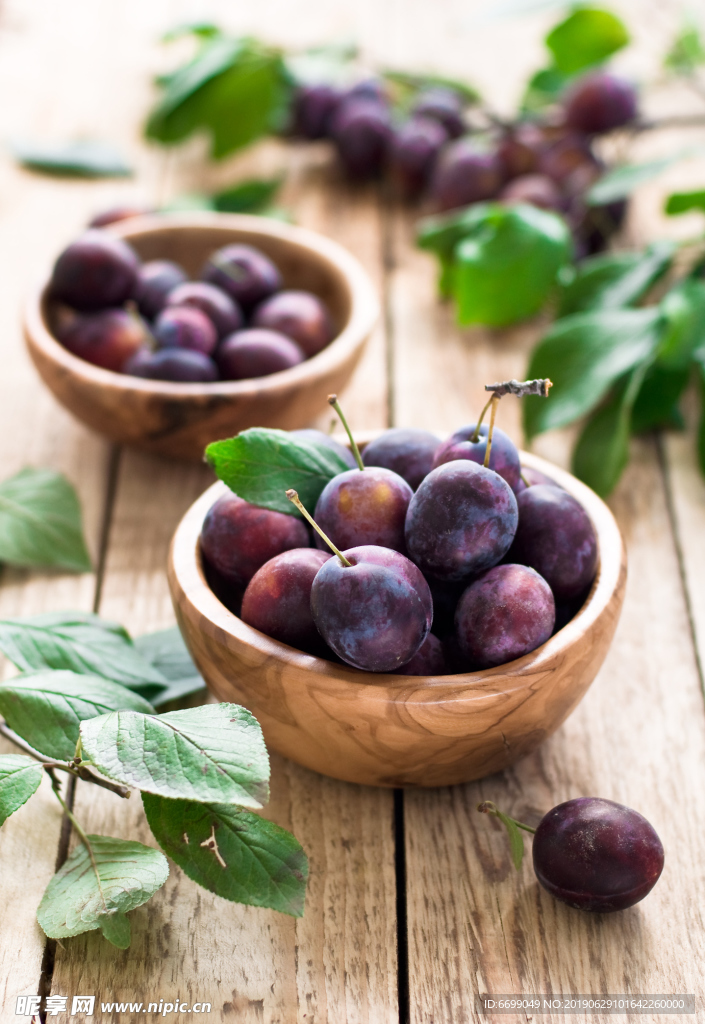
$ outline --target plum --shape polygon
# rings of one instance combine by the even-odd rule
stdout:
[[[57,331],[58,340],[73,354],[95,365],[120,373],[133,355],[149,341],[150,335],[146,325],[137,314],[121,309],[108,309],[99,312],[77,315],[65,322]]]
[[[527,174],[515,178],[506,185],[499,194],[499,199],[504,202],[521,203],[528,203],[542,209],[559,211],[564,209],[565,201],[556,183],[546,175],[538,174]]]
[[[547,142],[545,134],[539,126],[530,122],[523,122],[508,130],[499,142],[497,149],[497,157],[504,171],[506,178],[510,179],[535,173],[539,170],[541,152],[546,148]]]
[[[375,177],[381,172],[392,133],[391,121],[388,109],[377,100],[362,98],[352,98],[343,101],[336,110],[331,123],[331,134],[344,169],[351,178],[361,180]]]
[[[582,797],[559,804],[543,817],[536,830],[533,842],[533,865],[539,883],[557,899],[581,910],[603,913],[626,909],[643,899],[658,881],[664,865],[664,852],[662,844],[652,825],[640,813],[613,801],[595,797]]]
[[[499,562],[510,548],[518,523],[517,499],[507,482],[495,472],[468,460],[457,460],[434,468],[423,481],[409,503],[405,527],[405,537],[409,555],[424,573],[442,580],[460,580],[489,568]]]
[[[343,90],[329,83],[320,82],[300,85],[296,91],[293,103],[293,117],[292,132],[297,136],[310,140],[322,139],[327,137],[332,116],[343,95]]]
[[[443,675],[448,672],[445,650],[441,641],[432,633],[428,633],[417,653],[406,663],[394,671],[398,674],[420,676],[432,676]]]
[[[483,424],[479,428],[478,441],[473,440],[477,428],[475,423],[458,429],[453,435],[439,446],[435,454],[432,468],[460,459],[467,459],[482,465],[484,461],[487,446],[488,426]],[[490,454],[489,467],[505,479],[511,488],[515,491],[519,488],[521,468],[518,450],[507,434],[494,426]]]
[[[499,159],[495,153],[481,149],[473,140],[463,137],[451,143],[444,148],[437,162],[432,176],[430,188],[432,201],[438,210],[444,211],[464,206],[479,201],[493,198],[498,194],[503,184],[503,171]]]
[[[456,635],[461,652],[479,669],[505,664],[536,649],[552,635],[555,619],[555,602],[550,588],[544,579],[534,570],[522,565],[506,564],[493,567],[468,586],[461,597],[455,613]]]
[[[123,367],[123,372],[130,375],[151,379],[179,382],[195,382],[208,383],[218,379],[218,370],[212,359],[204,353],[194,350],[175,348],[166,348],[154,351],[148,348],[144,348],[137,351],[134,355]]]
[[[114,223],[140,216],[155,213],[155,208],[137,204],[129,205],[126,204],[112,207],[98,213],[89,221],[89,228],[102,228]]]
[[[435,453],[441,443],[437,436],[428,431],[411,428],[390,428],[368,444],[362,452],[362,458],[365,465],[387,468],[402,477],[414,491],[431,469]]]
[[[330,553],[307,547],[287,550],[264,563],[249,581],[242,600],[241,617],[244,622],[276,640],[312,654],[324,653],[322,639],[315,625],[311,611],[311,589],[315,576],[323,564],[331,557]]]
[[[467,130],[463,117],[463,102],[458,93],[450,89],[441,87],[434,87],[422,91],[418,96],[411,109],[412,117],[432,120],[442,125],[448,138],[457,138],[463,135]]]
[[[263,253],[251,246],[240,244],[230,244],[219,249],[210,256],[202,271],[202,279],[224,291],[244,309],[248,310],[280,289],[282,285],[281,275],[275,264]]]
[[[401,553],[373,545],[360,545],[344,551],[343,556],[349,564],[344,564],[339,557],[330,558],[320,569],[314,580],[311,592],[311,609],[316,626],[326,642],[342,660],[353,667],[372,672],[392,671],[409,662],[419,650],[430,630],[433,611],[430,590],[420,570]]]
[[[283,290],[267,299],[255,309],[251,319],[251,326],[278,332],[294,341],[308,357],[315,355],[329,343],[333,336],[332,324],[325,305],[317,296],[310,292],[299,290]]]
[[[395,130],[390,142],[388,154],[388,164],[392,180],[399,191],[404,197],[413,198],[419,195],[425,188],[429,181],[438,156],[449,136],[441,123],[428,117],[415,117]]]
[[[312,428],[303,428],[296,430],[289,431],[292,437],[299,437],[305,440],[309,440],[324,445],[334,451],[345,461],[350,468],[356,468],[356,463],[355,458],[350,450],[332,437],[322,431]]]
[[[285,551],[292,549],[309,547],[309,533],[302,520],[295,516],[254,506],[233,494],[225,494],[212,505],[205,517],[201,533],[201,549],[207,562],[225,580],[233,586],[246,586],[255,574],[266,562]]]
[[[217,332],[212,322],[201,310],[185,306],[171,306],[161,311],[154,324],[153,334],[160,348],[177,348],[200,352],[211,356],[215,350],[218,340]]]
[[[413,492],[408,483],[396,473],[384,468],[370,467],[362,471],[353,469],[340,473],[326,484],[316,504],[315,519],[321,528],[339,549],[363,545],[377,545],[405,553],[404,528],[406,514]]]
[[[142,315],[151,320],[159,314],[166,304],[168,294],[179,285],[187,280],[187,276],[182,267],[170,260],[153,260],[142,264],[138,271],[136,284],[133,296]]]
[[[598,552],[596,535],[592,522],[580,503],[563,489],[554,485],[536,484],[518,494],[519,523],[508,557],[509,561],[532,567],[547,581],[557,601],[566,601],[579,595],[589,587],[596,573]]]
[[[137,281],[139,261],[133,249],[124,241],[101,229],[89,229],[60,254],[54,266],[49,288],[51,297],[79,310],[88,312],[120,305],[132,296]]]
[[[220,339],[242,328],[245,322],[242,310],[229,294],[214,285],[204,282],[187,281],[173,289],[167,296],[166,307],[185,307],[198,309],[208,317],[215,327]]]
[[[263,377],[292,367],[304,361],[304,353],[296,343],[281,333],[260,328],[252,328],[235,332],[223,340],[218,348],[215,356],[222,378],[228,380],[237,380]]]
[[[586,74],[571,86],[565,99],[565,120],[569,127],[590,134],[598,134],[607,132],[633,121],[637,115],[637,95],[633,86],[627,81],[608,72],[600,70]]]

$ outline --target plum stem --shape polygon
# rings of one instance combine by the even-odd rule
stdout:
[[[356,460],[358,466],[361,471],[365,469],[358,446],[355,441],[349,426],[338,401],[336,394],[329,394],[327,401],[332,406],[339,417],[344,428],[348,436],[350,443],[352,452]]]
[[[489,468],[492,442],[497,408],[501,396],[494,393],[489,403],[491,407],[489,428],[485,454],[483,464],[484,468]]]
[[[493,394],[483,408],[477,422],[475,430],[470,439],[472,443],[478,443],[480,436],[480,429],[486,413],[492,402],[494,396]]]
[[[344,556],[318,525],[303,505],[299,498],[298,493],[293,489],[288,489],[286,493],[287,498],[294,504],[310,524],[317,532],[340,560],[342,565],[350,568],[353,564],[348,560]]]
[[[488,800],[482,802],[477,806],[477,810],[482,813],[489,813],[498,818],[504,822],[504,819],[512,823],[517,827],[532,834],[536,834],[536,829],[529,826],[501,812],[493,802]]]

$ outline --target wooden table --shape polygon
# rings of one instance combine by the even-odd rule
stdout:
[[[453,789],[399,792],[365,789],[317,776],[275,756],[269,817],[294,831],[310,856],[311,875],[303,920],[228,903],[195,886],[173,864],[169,881],[151,902],[132,913],[133,947],[121,953],[95,934],[48,944],[34,914],[62,844],[60,812],[46,781],[33,801],[10,819],[0,832],[0,998],[3,1022],[12,1021],[19,993],[95,994],[98,1001],[209,1000],[213,1011],[200,1019],[275,1024],[392,1024],[457,1024],[484,1019],[475,1009],[476,993],[695,993],[704,1020],[705,729],[701,669],[705,640],[705,487],[696,468],[692,435],[635,440],[629,468],[611,501],[629,548],[629,584],[621,624],[604,668],[576,713],[538,752],[503,774]],[[476,415],[484,382],[520,375],[541,325],[534,323],[501,333],[454,328],[450,312],[435,301],[433,262],[413,247],[413,216],[381,198],[376,188],[349,189],[338,179],[325,147],[267,145],[216,168],[206,167],[200,142],[168,155],[141,142],[138,128],[150,99],[150,77],[170,60],[158,43],[161,30],[195,13],[186,2],[6,0],[0,19],[1,134],[61,139],[86,132],[119,142],[139,170],[133,182],[64,182],[20,171],[5,156],[0,163],[0,345],[0,478],[28,464],[63,470],[78,486],[97,572],[80,576],[4,571],[0,580],[0,616],[70,608],[98,610],[138,634],[174,623],[164,570],[168,542],[179,517],[210,481],[209,471],[114,449],[73,422],[40,385],[23,350],[17,317],[21,297],[60,248],[100,209],[131,197],[156,202],[257,172],[287,171],[282,200],[300,223],[331,235],[361,258],[383,294],[384,318],[343,401],[353,426],[361,430],[395,423],[449,431]],[[542,60],[540,37],[556,12],[504,23],[475,24],[479,1],[371,0],[332,4],[317,0],[260,0],[246,11],[222,0],[209,6],[233,26],[299,45],[352,33],[371,58],[398,66],[434,68],[473,78],[508,111],[523,80]],[[517,875],[500,829],[474,807],[488,797],[519,818],[535,820],[552,805],[577,795],[600,795],[635,807],[654,823],[666,847],[663,879],[645,902],[624,913],[601,917],[582,914],[553,901],[535,882],[529,859]],[[626,0],[621,5],[637,36],[624,68],[638,75],[652,74],[681,13],[679,2]],[[91,831],[152,841],[139,804],[81,784],[75,804]],[[702,186],[703,166],[685,165],[639,195],[627,231],[632,241],[698,227],[662,224],[658,212],[664,188],[678,183]],[[542,439],[536,449],[565,464],[569,438],[559,435]],[[686,109],[686,94],[664,88],[652,98],[653,109]],[[501,426],[519,436],[518,403],[505,402]],[[661,151],[679,141],[665,135],[639,143],[639,153]],[[129,1012],[96,1014],[95,1020],[135,1022],[151,1018]],[[530,1013],[491,1019],[530,1021]]]

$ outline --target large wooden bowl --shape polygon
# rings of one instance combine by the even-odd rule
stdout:
[[[208,256],[218,247],[235,241],[254,245],[273,259],[281,270],[286,288],[302,288],[316,293],[329,307],[337,335],[323,351],[295,367],[258,379],[208,383],[175,383],[141,379],[99,368],[71,354],[52,336],[49,324],[45,282],[27,302],[23,326],[29,351],[40,376],[61,403],[81,421],[113,441],[169,457],[191,460],[201,459],[206,444],[254,425],[292,429],[308,426],[325,407],[327,394],[342,390],[355,367],[378,316],[378,304],[372,284],[359,262],[337,243],[313,232],[263,217],[199,212],[195,214],[145,216],[111,225],[111,231],[130,242],[142,259],[170,258],[182,265],[191,276],[197,277]]]
[[[171,592],[181,631],[211,691],[221,700],[245,705],[259,720],[268,746],[296,762],[328,776],[363,784],[393,787],[430,787],[471,781],[502,769],[529,753],[558,728],[582,698],[602,664],[613,637],[623,601],[626,579],[626,555],[620,532],[609,509],[594,492],[567,473],[533,455],[522,452],[522,462],[549,475],[583,504],[595,527],[600,547],[597,578],[582,609],[565,627],[529,655],[491,670],[435,677],[421,677],[365,673],[304,654],[249,627],[220,603],[205,581],[198,540],[205,514],[225,488],[220,482],[209,488],[184,516],[173,538],[168,571]]]

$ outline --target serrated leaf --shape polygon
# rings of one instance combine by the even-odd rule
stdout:
[[[550,31],[545,40],[547,46],[552,54],[556,68],[562,73],[570,75],[603,62],[611,55],[624,47],[629,41],[629,35],[623,22],[610,11],[592,7],[579,7]]]
[[[128,687],[147,699],[162,693],[166,688],[166,679],[158,669],[140,653],[122,626],[91,613],[73,612],[59,612],[20,618],[0,620],[0,651],[19,669],[24,672],[47,668],[56,670],[67,669],[80,674],[97,675]]]
[[[220,191],[212,196],[213,207],[216,211],[223,212],[259,213],[270,206],[283,181],[282,176],[268,179],[250,179]]]
[[[668,196],[664,206],[664,212],[669,215],[677,215],[694,210],[705,212],[705,190],[701,189],[684,192],[678,192],[672,193]]]
[[[305,508],[313,509],[325,485],[338,473],[348,470],[349,466],[336,453],[326,446],[312,441],[293,437],[286,431],[261,428],[251,428],[230,439],[212,443],[206,449],[205,457],[219,478],[238,496],[255,505],[293,515],[298,513],[286,496],[286,489],[296,489]]]
[[[140,653],[167,681],[167,685],[153,702],[156,707],[201,691],[205,692],[205,682],[198,672],[177,626],[135,638],[135,645]]]
[[[74,757],[81,722],[120,709],[131,709],[132,713],[153,711],[152,706],[140,696],[123,686],[100,677],[65,671],[45,670],[18,676],[0,684],[0,710],[8,725],[36,750],[51,759],[68,760]]]
[[[675,163],[704,153],[703,147],[693,147],[673,153],[669,156],[639,164],[617,166],[603,175],[586,193],[585,198],[589,205],[598,206],[627,198],[640,186],[658,177],[662,172]]]
[[[43,142],[17,139],[10,142],[10,148],[16,160],[22,165],[33,170],[55,175],[86,178],[125,177],[133,175],[133,171],[116,148],[107,142],[86,139],[63,142]]]
[[[125,785],[162,796],[204,802],[235,803],[252,808],[259,808],[268,798],[269,760],[259,724],[249,712],[235,704],[222,703],[171,712],[158,716],[119,711],[84,723],[81,730],[83,756],[106,776]]]
[[[636,303],[648,290],[670,267],[676,245],[667,241],[654,243],[643,252],[620,252],[601,254],[581,261],[572,280],[560,289],[558,316],[562,317],[589,310],[624,308]]]
[[[556,322],[533,351],[526,374],[527,379],[550,377],[554,384],[549,400],[527,398],[522,404],[525,431],[528,438],[547,430],[565,426],[590,412],[599,404],[616,381],[640,363],[650,360],[659,345],[664,325],[659,309],[607,310],[572,315]]]
[[[123,919],[123,915],[148,901],[165,882],[169,873],[168,862],[161,852],[137,842],[96,835],[88,835],[94,859],[82,842],[76,847],[63,866],[53,877],[44,893],[37,912],[38,922],[48,937],[60,939],[100,929],[108,940],[123,949],[129,942],[129,923]]]
[[[17,754],[0,755],[0,826],[34,794],[40,785],[43,772],[42,766],[29,756]]]
[[[171,800],[145,793],[142,798],[148,823],[161,847],[194,881],[225,899],[244,904],[267,907],[296,917],[303,914],[308,865],[307,858],[298,841],[286,830],[248,811],[227,805],[197,803],[181,800]]]
[[[661,366],[657,361],[648,368],[635,402],[632,412],[631,432],[637,434],[659,428],[683,429],[685,424],[677,403],[689,381],[690,367],[674,368]]]
[[[87,572],[92,568],[82,531],[81,509],[75,489],[63,475],[51,471],[26,468],[14,476],[0,483],[0,562],[22,567],[55,567],[77,572]]]

